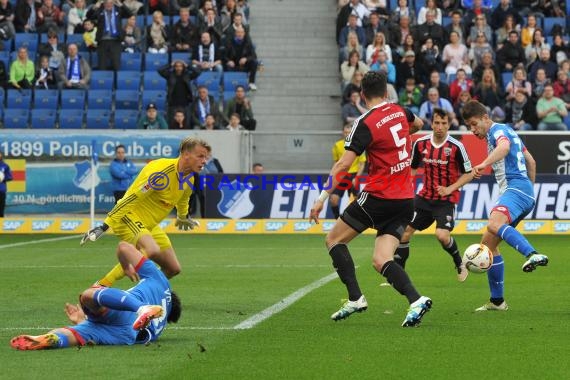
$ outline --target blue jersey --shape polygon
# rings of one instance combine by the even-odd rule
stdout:
[[[488,149],[489,154],[495,149],[501,140],[506,139],[510,142],[510,150],[506,156],[492,165],[499,188],[502,195],[508,188],[522,192],[534,198],[534,192],[532,183],[528,177],[527,173],[526,162],[523,152],[526,149],[523,143],[514,130],[507,125],[494,123],[487,133]]]
[[[82,345],[89,343],[104,345],[131,345],[137,343],[144,343],[156,340],[163,331],[167,323],[166,319],[172,308],[170,284],[164,275],[151,260],[143,259],[144,261],[137,269],[140,279],[139,283],[127,291],[146,304],[153,305],[161,305],[166,311],[164,316],[153,320],[146,330],[138,331],[134,330],[132,326],[137,317],[136,313],[128,311],[108,310],[104,315],[96,317],[89,316],[87,320],[75,326],[67,327],[74,335]]]

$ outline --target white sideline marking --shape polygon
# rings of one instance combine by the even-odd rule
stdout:
[[[15,247],[28,245],[33,244],[38,244],[48,242],[66,240],[77,238],[78,240],[80,237],[76,235],[72,236],[68,236],[52,238],[35,240],[22,242],[8,244],[0,245],[0,249],[10,248]]]
[[[256,314],[235,326],[233,328],[237,330],[242,329],[248,329],[252,328],[263,321],[280,312],[294,303],[312,291],[324,285],[338,277],[336,271],[296,291],[275,304]]]

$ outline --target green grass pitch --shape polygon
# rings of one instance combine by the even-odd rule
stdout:
[[[451,260],[432,236],[417,236],[413,239],[408,271],[418,290],[433,299],[434,305],[419,328],[404,329],[400,326],[407,308],[406,300],[391,288],[378,286],[384,280],[371,267],[373,237],[361,236],[350,244],[361,286],[369,302],[368,311],[335,323],[329,318],[346,296],[344,287],[337,278],[312,291],[289,307],[247,330],[232,328],[304,287],[332,273],[331,261],[324,247],[324,236],[296,235],[187,235],[171,236],[184,271],[171,282],[181,296],[184,308],[180,322],[166,330],[159,342],[146,346],[120,347],[90,347],[34,352],[17,352],[9,347],[10,337],[23,333],[40,334],[46,329],[66,324],[63,306],[65,302],[75,302],[79,293],[104,274],[116,263],[115,255],[116,237],[107,237],[80,249],[79,238],[8,247],[4,245],[54,237],[41,235],[0,235],[0,379],[11,379],[298,379],[569,379],[570,323],[568,237],[529,236],[535,246],[550,257],[550,265],[527,275],[520,270],[524,258],[505,245],[502,249],[506,264],[506,297],[510,311],[475,313],[474,309],[488,300],[487,276],[471,274],[462,285],[456,281]],[[479,236],[457,236],[461,249],[478,241]],[[126,278],[117,285],[127,289],[132,284]]]

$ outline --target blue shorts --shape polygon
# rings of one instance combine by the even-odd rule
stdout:
[[[517,189],[507,188],[505,192],[500,196],[496,203],[496,206],[491,210],[500,212],[504,214],[508,217],[510,225],[514,227],[532,211],[536,201],[529,195]]]

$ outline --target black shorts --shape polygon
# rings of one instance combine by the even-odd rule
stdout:
[[[361,233],[368,228],[373,228],[377,230],[377,236],[388,234],[400,239],[413,214],[413,199],[407,199],[399,200],[383,199],[377,198],[366,192],[362,192],[359,197],[348,205],[341,216],[342,220],[357,232]]]
[[[343,183],[339,184],[339,186],[343,187],[339,190],[338,185],[331,193],[331,195],[336,195],[340,198],[342,198],[346,190],[350,191],[349,192],[349,195],[357,195],[358,193],[358,189],[354,188],[352,182],[356,175],[356,173],[348,173],[347,175],[343,175],[342,177],[343,179],[350,180],[351,184],[350,183],[350,188],[346,188],[348,184],[344,180]]]
[[[409,224],[415,229],[421,231],[431,226],[435,220],[436,223],[436,228],[452,231],[454,227],[455,204],[451,202],[442,200],[429,200],[422,197],[416,196],[414,203],[414,213],[413,218]]]

